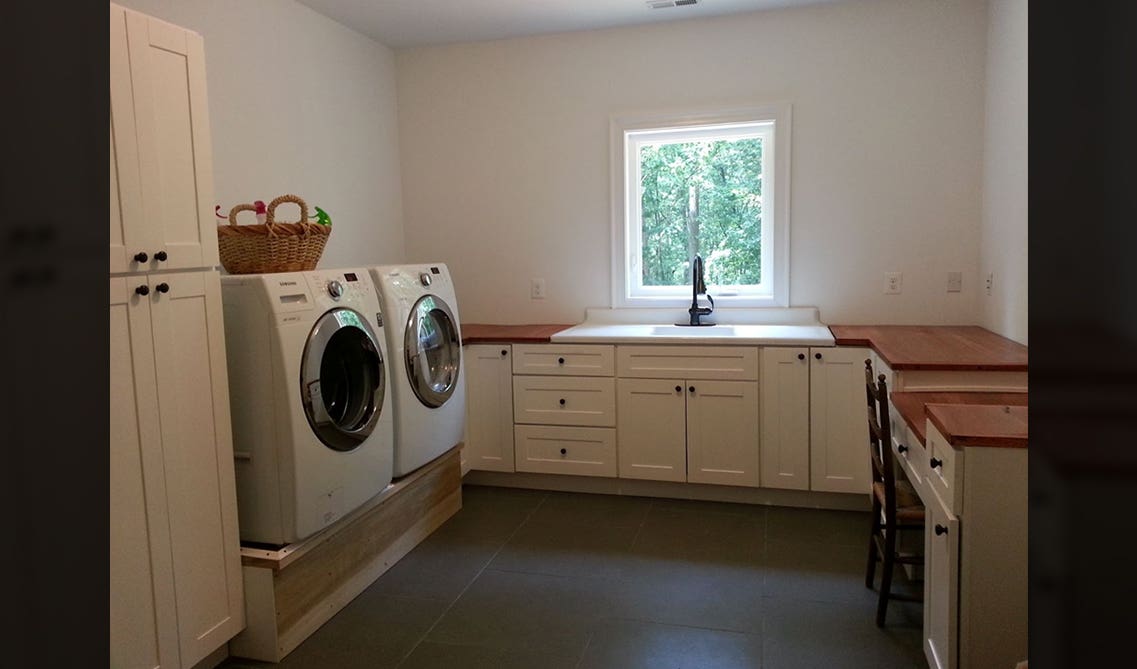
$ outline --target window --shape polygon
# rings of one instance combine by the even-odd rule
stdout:
[[[613,153],[613,306],[689,306],[691,299],[691,261],[696,254],[704,259],[706,285],[717,306],[788,306],[788,224],[789,104],[704,113],[613,118],[611,138]]]

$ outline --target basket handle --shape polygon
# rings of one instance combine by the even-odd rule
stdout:
[[[228,216],[229,224],[232,226],[238,226],[237,214],[242,211],[249,211],[256,212],[254,205],[246,203],[236,205],[231,209]]]
[[[298,223],[306,224],[308,221],[308,207],[305,201],[296,195],[290,194],[286,194],[273,199],[268,205],[266,209],[266,223],[270,225],[278,222],[275,219],[275,210],[278,205],[286,202],[290,202],[298,205],[300,209],[300,215]]]

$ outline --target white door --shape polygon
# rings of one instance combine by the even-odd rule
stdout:
[[[179,667],[175,602],[171,562],[170,536],[151,333],[149,299],[134,292],[140,286],[148,287],[145,277],[110,279],[110,519],[110,666],[130,669]]]
[[[766,347],[761,350],[760,391],[761,421],[761,487],[808,490],[810,483],[809,385],[810,367],[807,348]]]
[[[760,485],[759,416],[758,382],[749,381],[726,381],[688,380],[687,385],[687,450],[689,482],[708,483],[756,487]]]
[[[685,395],[684,381],[680,379],[619,379],[617,383],[617,446],[619,477],[626,478],[685,482],[687,478]]]
[[[218,264],[212,176],[212,160],[205,78],[203,41],[200,35],[134,11],[125,10],[130,74],[141,181],[142,209],[146,226],[154,231],[151,248],[146,249],[152,269],[176,269],[214,266]],[[115,83],[114,64],[115,51],[112,46],[112,107]],[[125,164],[129,157],[120,143],[118,160]],[[115,140],[125,139],[128,128],[124,126]]]
[[[927,524],[925,530],[924,597],[924,653],[931,669],[954,669],[957,665],[958,650],[959,554],[959,523],[957,518],[949,513],[934,493],[926,499]]]
[[[244,628],[243,596],[236,509],[236,496],[219,275],[215,270],[151,275],[149,295],[157,375],[157,395],[161,426],[182,664],[192,666]]]
[[[810,348],[810,455],[811,489],[817,491],[857,493],[869,493],[871,484],[864,372],[864,360],[869,357],[869,348]]]
[[[109,272],[116,273],[149,269],[155,239],[143,218],[141,182],[130,67],[126,33],[126,10],[111,4],[110,9],[109,69],[110,114],[110,179],[110,245]],[[143,252],[146,256],[145,262],[141,260]]]
[[[511,347],[507,344],[499,345],[471,345],[466,347],[464,357],[467,388],[467,428],[464,451],[470,469],[509,472],[515,471],[513,415]]]

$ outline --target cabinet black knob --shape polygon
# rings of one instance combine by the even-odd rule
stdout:
[[[138,263],[146,263],[149,258],[148,254],[144,252],[140,252],[133,255],[133,260]]]
[[[559,364],[563,364],[565,363],[565,359],[562,357],[557,359]]]
[[[932,457],[930,460],[930,468],[936,468],[940,467],[943,463],[942,460]]]
[[[160,293],[168,293],[170,288],[168,284],[163,282],[156,286],[156,290]]]
[[[509,353],[508,352],[506,349],[502,349],[501,351],[501,355],[504,356],[505,356]]]
[[[137,287],[134,292],[139,295],[144,296],[149,294],[150,290],[148,285],[143,284]]]
[[[797,356],[798,360],[804,360],[805,358],[805,354],[803,353],[799,353]]]
[[[901,444],[900,443],[897,447],[898,454],[899,453],[904,453],[908,451],[909,447],[905,445]]]
[[[567,449],[565,448],[561,448],[560,450],[560,454],[562,455],[566,455],[567,453]]]
[[[168,257],[167,253],[163,250],[164,251],[159,251],[154,254],[155,259],[162,262],[166,261]]]
[[[815,359],[820,360],[822,359],[822,354],[819,352],[818,352],[814,354]]]
[[[945,534],[948,532],[948,528],[940,524],[936,524],[934,528],[935,533],[937,536]]]
[[[566,404],[566,400],[562,398],[559,400],[559,404],[562,406],[564,406]]]
[[[675,392],[680,392],[682,391],[682,387],[679,385],[675,386]]]
[[[689,392],[693,394],[695,393],[695,388],[692,384],[692,386],[689,386]]]

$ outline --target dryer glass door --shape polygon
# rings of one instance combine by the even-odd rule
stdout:
[[[355,448],[372,433],[381,415],[385,393],[385,369],[376,334],[363,315],[351,308],[335,308],[320,317],[310,333],[304,349],[301,371],[301,398],[309,424],[320,441],[330,448],[339,451],[349,451]]]
[[[442,406],[454,392],[458,380],[461,348],[456,321],[450,308],[442,299],[435,295],[426,295],[418,300],[411,311],[404,338],[405,360],[409,382],[415,394],[424,405],[433,408]]]

